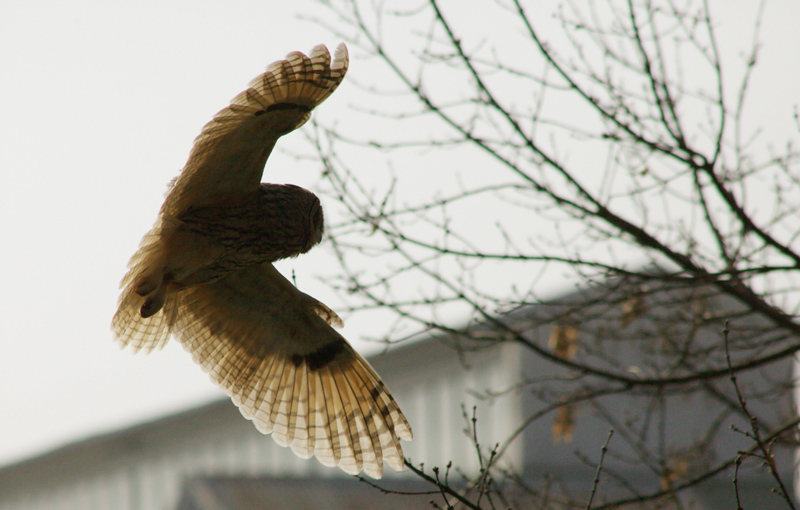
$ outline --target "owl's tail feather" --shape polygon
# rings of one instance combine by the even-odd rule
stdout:
[[[163,307],[156,313],[148,317],[142,317],[142,308],[146,306],[149,297],[141,296],[131,287],[127,287],[120,297],[118,309],[113,318],[111,328],[115,338],[123,348],[129,346],[136,352],[142,351],[146,353],[163,347],[168,340],[173,328],[177,311],[177,297],[175,292],[165,292]]]
[[[169,338],[177,312],[177,299],[174,292],[170,292],[167,284],[163,280],[161,266],[162,255],[159,240],[161,229],[160,222],[144,237],[139,249],[129,261],[129,270],[120,284],[123,289],[118,302],[118,308],[112,320],[111,330],[122,347],[129,346],[136,352],[141,351],[147,352],[162,348]]]

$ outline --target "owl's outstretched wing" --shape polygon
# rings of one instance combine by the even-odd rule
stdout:
[[[215,382],[227,392],[245,417],[252,420],[261,432],[270,433],[278,444],[290,447],[300,457],[316,456],[323,465],[337,466],[352,475],[362,471],[373,477],[381,478],[384,460],[395,469],[403,469],[403,454],[399,439],[412,440],[411,428],[388,390],[375,371],[328,323],[341,322],[332,311],[313,298],[299,291],[268,263],[232,273],[215,283],[189,288],[180,293],[175,328],[182,344]]]
[[[162,214],[177,215],[191,207],[212,203],[227,195],[255,191],[259,185],[266,161],[278,138],[302,126],[308,119],[312,110],[326,99],[340,84],[348,69],[348,53],[343,43],[337,47],[332,63],[328,49],[323,45],[315,46],[309,57],[299,52],[291,52],[285,59],[269,64],[267,71],[253,80],[249,88],[233,98],[230,105],[217,113],[196,138],[188,160],[169,192],[162,209]]]
[[[253,80],[249,88],[238,95],[205,126],[195,141],[186,165],[172,185],[153,227],[143,238],[139,248],[128,263],[129,270],[121,283],[123,290],[112,326],[115,336],[121,343],[146,352],[163,346],[168,339],[174,321],[175,297],[167,293],[163,280],[166,266],[178,264],[182,268],[204,264],[218,254],[186,249],[180,242],[170,249],[168,242],[180,225],[181,215],[190,209],[218,203],[258,189],[266,160],[279,137],[303,125],[309,118],[312,110],[326,99],[340,84],[348,69],[348,54],[345,45],[339,44],[332,62],[326,46],[315,46],[309,57],[299,52],[290,53],[285,60],[275,62],[268,66],[267,71]],[[149,300],[163,305],[164,313],[144,319],[140,312]]]

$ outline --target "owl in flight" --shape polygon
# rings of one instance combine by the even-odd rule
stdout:
[[[271,262],[304,253],[322,240],[323,214],[319,199],[312,193],[295,185],[260,183],[265,163],[278,138],[304,125],[313,110],[336,89],[346,74],[349,59],[345,45],[338,46],[332,63],[326,46],[316,46],[309,57],[297,51],[272,64],[208,123],[195,140],[186,165],[171,185],[156,221],[129,262],[112,328],[116,340],[134,350],[147,352],[163,347],[172,333],[257,428],[304,459],[315,455],[323,465],[336,466],[353,475],[363,471],[376,479],[382,476],[384,459],[393,469],[402,470],[404,461],[400,440],[412,440],[412,430],[380,376],[331,326],[342,327],[342,321],[329,307],[297,289],[274,268]]]

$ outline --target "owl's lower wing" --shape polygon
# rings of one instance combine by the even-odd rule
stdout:
[[[214,283],[190,288],[179,293],[179,311],[175,328],[181,342],[213,380],[227,392],[246,418],[251,419],[262,433],[270,433],[278,444],[290,447],[300,457],[316,456],[323,465],[338,467],[354,475],[362,470],[372,477],[381,478],[384,460],[395,469],[403,469],[403,456],[400,439],[411,440],[411,428],[388,390],[372,367],[323,318],[336,322],[339,318],[318,301],[299,291],[269,263],[233,273]]]
[[[266,161],[278,138],[302,126],[309,118],[312,110],[326,99],[342,82],[348,67],[348,54],[345,46],[341,43],[336,50],[333,62],[325,45],[315,46],[309,57],[299,52],[291,52],[285,59],[270,64],[265,72],[252,81],[249,88],[233,98],[230,105],[219,112],[204,127],[195,141],[186,165],[174,183],[162,208],[164,214],[178,214],[189,207],[213,203],[221,196],[255,190],[259,185]]]

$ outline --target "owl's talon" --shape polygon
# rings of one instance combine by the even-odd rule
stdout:
[[[164,305],[166,294],[162,289],[161,291],[147,298],[145,302],[140,309],[140,314],[142,318],[148,318],[156,314]]]

